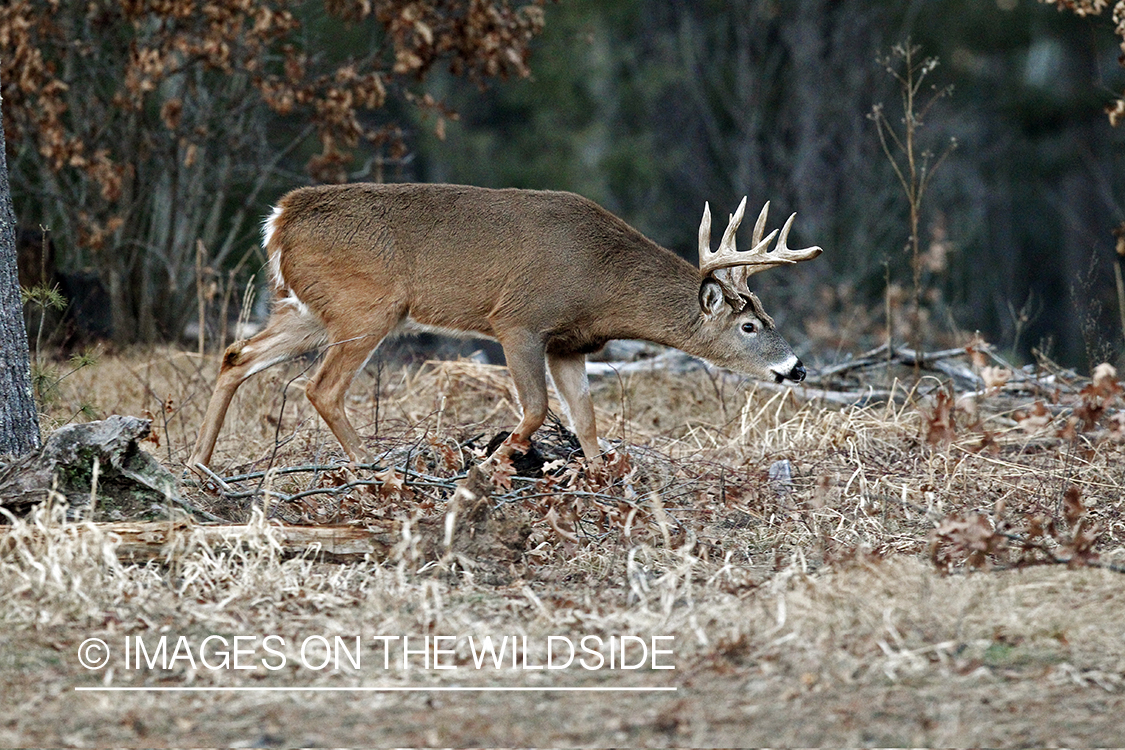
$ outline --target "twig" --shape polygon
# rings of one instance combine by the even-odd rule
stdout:
[[[344,463],[337,464],[311,464],[293,467],[286,467],[262,471],[257,471],[224,478],[229,483],[234,483],[263,478],[267,472],[274,476],[298,473],[307,473],[333,471],[349,468],[350,464]],[[441,482],[455,482],[467,477],[467,473],[460,473],[447,478],[436,477],[408,469],[404,467],[400,470],[424,481]],[[389,468],[389,466],[375,463],[354,465],[356,469],[378,472]]]
[[[224,494],[226,493],[233,492],[232,488],[218,475],[205,465],[201,463],[197,463],[192,468],[200,471],[207,475],[207,477],[216,483],[216,484]]]
[[[199,516],[207,520],[218,523],[227,523],[228,520],[197,507],[184,498],[177,495],[168,495],[167,497],[188,512]]]
[[[835,375],[861,369],[878,366],[885,366],[896,362],[908,366],[920,365],[933,366],[946,359],[966,355],[968,351],[962,347],[930,352],[920,352],[904,347],[891,348],[884,344],[851,360],[821,369],[811,378],[821,382]]]

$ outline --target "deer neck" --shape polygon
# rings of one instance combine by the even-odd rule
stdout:
[[[703,319],[699,303],[699,287],[701,282],[698,270],[688,263],[681,261],[682,265],[678,264],[656,283],[651,279],[638,281],[639,292],[629,308],[624,335],[615,337],[642,339],[679,349],[695,356],[703,356],[706,347],[701,335]]]

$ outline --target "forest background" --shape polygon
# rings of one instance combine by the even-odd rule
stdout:
[[[657,241],[692,260],[703,201],[729,212],[745,194],[754,206],[770,199],[775,218],[798,212],[795,244],[820,244],[822,260],[768,279],[767,306],[805,359],[822,363],[885,340],[889,321],[896,339],[930,345],[965,343],[974,330],[1026,361],[1036,351],[1079,369],[1122,358],[1125,325],[1115,247],[1125,242],[1125,133],[1113,108],[1125,86],[1111,13],[1080,16],[1031,0],[647,0],[531,2],[360,0],[16,0],[0,11],[0,74],[13,198],[20,226],[49,235],[58,269],[99,279],[109,296],[113,338],[120,344],[174,339],[207,306],[214,340],[223,297],[235,308],[245,286],[263,282],[257,223],[284,191],[308,183],[365,180],[449,182],[577,191],[607,207]],[[901,59],[891,52],[907,40],[921,49],[916,155],[931,168],[918,222],[919,255],[909,253],[911,204],[882,145],[876,119],[902,133]],[[915,270],[922,291],[920,316],[907,315]]]

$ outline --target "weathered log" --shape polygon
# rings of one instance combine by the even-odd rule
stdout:
[[[168,521],[99,523],[68,523],[61,527],[27,527],[0,533],[0,556],[9,553],[19,538],[38,537],[48,540],[61,529],[66,536],[105,540],[123,563],[142,563],[154,560],[173,563],[186,557],[201,546],[218,549],[248,544],[269,544],[285,557],[308,556],[324,562],[405,561],[415,570],[436,561],[454,564],[486,583],[505,583],[520,573],[531,528],[525,513],[510,505],[492,507],[485,480],[477,469],[465,480],[444,514],[414,519],[370,519],[363,525],[289,526],[274,522],[243,524],[197,524],[185,518]]]
[[[376,560],[389,559],[392,549],[402,540],[401,523],[381,520],[371,527],[345,526],[287,526],[279,524],[236,524],[204,525],[177,518],[172,521],[92,523],[67,524],[67,532],[79,537],[86,536],[105,539],[112,547],[119,560],[126,563],[140,563],[156,560],[172,561],[200,546],[219,548],[257,541],[275,545],[283,555],[294,556],[309,554],[333,561],[356,561],[368,556]],[[11,543],[0,536],[0,554]]]

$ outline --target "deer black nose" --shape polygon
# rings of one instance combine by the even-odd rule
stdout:
[[[806,370],[799,359],[786,377],[793,382],[802,382],[806,376]]]

